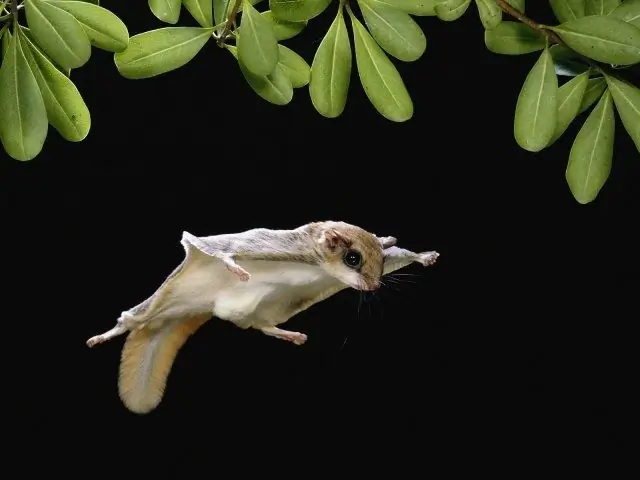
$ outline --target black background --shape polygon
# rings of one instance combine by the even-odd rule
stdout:
[[[183,69],[152,79],[131,82],[118,76],[111,54],[94,49],[90,63],[71,74],[92,113],[92,130],[85,142],[65,143],[52,128],[41,156],[22,164],[0,153],[0,191],[5,249],[5,381],[9,435],[23,476],[42,467],[50,474],[174,476],[178,478],[237,476],[250,470],[306,475],[328,466],[333,475],[345,472],[341,462],[356,458],[364,465],[391,465],[393,476],[413,473],[504,468],[514,453],[533,453],[537,458],[586,448],[630,450],[631,391],[636,383],[634,323],[637,315],[638,232],[640,157],[618,121],[613,171],[596,202],[581,207],[571,196],[563,174],[571,144],[585,113],[552,148],[535,155],[519,149],[513,138],[513,113],[519,89],[537,54],[515,57],[499,56],[486,51],[474,5],[461,20],[449,24],[430,17],[418,19],[429,40],[427,52],[416,64],[397,64],[415,103],[415,117],[406,124],[392,124],[377,114],[367,101],[354,68],[348,105],[340,119],[326,120],[314,112],[306,89],[297,90],[289,107],[277,107],[262,101],[245,83],[231,56],[211,43]],[[358,293],[348,289],[293,318],[285,327],[307,333],[310,341],[300,347],[219,321],[209,322],[180,350],[162,404],[148,416],[138,416],[126,410],[117,396],[117,372],[123,336],[90,351],[85,340],[112,327],[119,314],[149,296],[182,259],[181,231],[202,235],[236,232],[255,227],[289,228],[324,219],[343,220],[398,239],[399,245],[416,251],[437,250],[442,255],[433,268],[408,267],[402,272],[415,274],[396,289],[385,289],[358,310]],[[143,1],[124,3],[106,0],[102,3],[120,16],[133,34],[162,26]],[[334,14],[327,12],[288,44],[309,62]],[[553,22],[545,2],[529,2],[528,13],[539,20]],[[183,8],[181,25],[195,24]]]

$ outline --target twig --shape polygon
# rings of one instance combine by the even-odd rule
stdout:
[[[16,28],[18,28],[19,6],[19,0],[11,0],[11,13],[13,16],[14,29],[14,33],[17,33]]]
[[[540,32],[548,38],[551,42],[563,45],[565,43],[552,31],[546,29],[544,25],[538,23],[526,16],[521,12],[509,4],[507,0],[496,0],[501,9],[506,13],[517,19],[521,22]]]
[[[235,25],[235,18],[239,10],[243,0],[235,0],[235,3],[231,11],[228,15],[225,27],[222,32],[218,38],[218,45],[221,46],[223,45],[231,30],[231,25]]]

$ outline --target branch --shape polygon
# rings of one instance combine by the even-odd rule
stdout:
[[[496,0],[500,8],[506,13],[517,19],[521,22],[540,32],[548,38],[551,42],[563,45],[564,43],[557,34],[551,31],[546,29],[544,25],[538,23],[526,16],[521,12],[509,4],[507,0]]]

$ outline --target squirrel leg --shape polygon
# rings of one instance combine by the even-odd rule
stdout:
[[[248,281],[251,276],[247,271],[240,266],[229,256],[223,256],[219,258],[225,265],[228,270],[232,273],[239,277],[243,281]]]
[[[285,330],[280,329],[276,327],[263,327],[259,329],[265,334],[287,341],[291,342],[297,345],[301,345],[305,343],[307,339],[307,335],[297,332],[293,332]]]
[[[94,336],[87,340],[87,344],[90,348],[100,343],[106,342],[111,339],[128,331],[128,329],[121,324],[119,322],[115,327],[102,334]]]

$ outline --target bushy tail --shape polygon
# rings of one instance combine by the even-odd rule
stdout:
[[[122,351],[119,378],[119,395],[125,406],[134,413],[145,414],[156,408],[162,400],[167,379],[177,354],[188,338],[209,320],[210,316],[200,316],[168,323],[161,328],[157,329],[145,328],[141,330],[132,331],[127,338]]]

